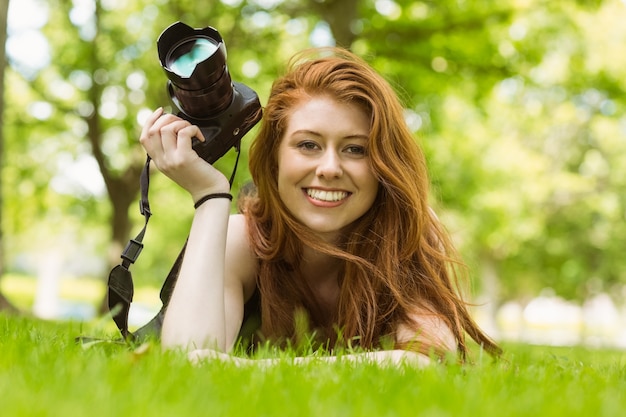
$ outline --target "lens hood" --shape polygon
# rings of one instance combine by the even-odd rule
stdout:
[[[225,45],[221,36],[217,30],[211,27],[195,29],[181,22],[176,22],[164,30],[157,40],[158,55],[161,65],[169,80],[168,90],[172,99],[181,111],[192,117],[201,119],[210,117],[226,109],[232,101],[233,89],[232,82],[226,62],[227,55]],[[202,51],[205,55],[189,63],[194,67],[188,75],[176,70],[176,63],[194,53],[194,48],[204,41],[203,45],[212,44],[212,52],[206,49]]]

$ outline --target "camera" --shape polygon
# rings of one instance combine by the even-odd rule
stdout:
[[[162,32],[157,41],[158,56],[162,67],[168,78],[167,91],[178,116],[199,127],[206,140],[202,142],[194,138],[192,147],[200,157],[211,164],[218,160],[231,148],[239,145],[241,138],[261,119],[262,111],[258,96],[255,91],[244,84],[232,81],[227,64],[227,56],[225,43],[217,30],[210,26],[200,29],[195,29],[181,22],[176,22],[168,27]]]

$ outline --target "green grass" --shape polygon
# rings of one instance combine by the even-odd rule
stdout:
[[[425,369],[382,366],[369,363],[326,363],[317,361],[298,366],[285,359],[273,366],[238,366],[214,361],[199,365],[191,365],[182,354],[174,352],[163,353],[155,343],[145,345],[139,351],[115,344],[101,344],[87,348],[75,343],[74,338],[80,335],[115,336],[101,323],[88,324],[43,322],[33,318],[0,316],[0,370],[1,416],[196,416],[409,416],[618,416],[626,409],[626,352],[575,348],[533,347],[522,345],[505,345],[506,359],[497,363],[476,353],[474,365],[434,365]]]

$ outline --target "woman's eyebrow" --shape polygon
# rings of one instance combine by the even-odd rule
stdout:
[[[300,129],[291,133],[292,137],[293,136],[301,134],[310,135],[321,137],[325,135],[317,131],[306,129]],[[341,137],[342,140],[352,140],[356,139],[367,140],[369,139],[369,135],[362,133],[357,133],[351,134]]]
[[[301,134],[309,135],[322,136],[322,134],[316,131],[305,129],[301,129],[294,131],[290,134],[293,136]]]
[[[365,134],[352,134],[354,135],[349,135],[344,137],[344,139],[358,139],[367,140],[369,139],[369,135]]]

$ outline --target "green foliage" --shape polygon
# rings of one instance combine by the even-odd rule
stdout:
[[[623,246],[624,213],[621,162],[625,154],[623,119],[623,78],[615,75],[625,66],[616,39],[625,39],[622,21],[626,13],[623,3],[610,1],[580,8],[570,2],[503,2],[499,3],[416,3],[403,5],[402,13],[385,20],[380,16],[371,17],[373,24],[354,45],[364,52],[376,54],[375,64],[402,87],[410,114],[417,120],[434,183],[433,203],[454,235],[465,256],[479,277],[485,264],[496,264],[499,288],[483,288],[497,300],[535,294],[542,288],[549,285],[568,298],[585,298],[600,280],[601,289],[611,291],[615,284],[624,284],[624,258],[613,252]]]
[[[84,348],[74,342],[74,337],[96,331],[91,325],[75,323],[52,323],[0,315],[0,388],[4,394],[3,413],[12,416],[47,416],[88,414],[93,417],[127,414],[157,416],[210,414],[214,416],[297,414],[303,416],[382,416],[449,415],[460,416],[493,415],[522,416],[617,416],[626,406],[623,392],[626,387],[625,358],[623,352],[591,350],[580,348],[552,348],[517,345],[506,346],[506,359],[495,363],[477,353],[475,365],[435,365],[422,369],[405,366],[392,367],[366,362],[340,361],[328,364],[320,360],[302,364],[293,364],[293,352],[283,352],[277,364],[269,366],[258,363],[242,366],[213,360],[194,367],[182,354],[162,351],[152,342],[134,349],[114,343],[99,344]]]
[[[408,119],[425,150],[433,182],[433,206],[449,228],[480,283],[482,271],[494,266],[499,286],[478,288],[499,299],[531,295],[548,285],[565,297],[582,298],[599,289],[609,291],[626,284],[626,259],[621,254],[626,234],[626,147],[624,122],[626,59],[622,51],[626,36],[624,3],[617,0],[569,1],[367,1],[325,2],[298,0],[280,2],[216,1],[199,6],[194,1],[159,1],[95,2],[96,13],[84,22],[76,21],[75,1],[50,0],[48,22],[43,29],[52,49],[52,63],[31,78],[20,75],[17,67],[7,74],[6,155],[2,178],[5,191],[3,226],[10,261],[32,250],[47,250],[62,232],[74,237],[76,245],[106,258],[113,233],[113,217],[129,215],[132,222],[123,234],[125,239],[140,231],[142,219],[137,212],[138,170],[145,157],[137,142],[142,113],[168,103],[163,75],[156,56],[156,39],[163,29],[178,19],[198,28],[209,24],[219,29],[227,45],[231,77],[254,88],[265,103],[271,83],[290,55],[314,43],[313,34],[328,26],[339,43],[348,44],[390,80],[406,105]],[[184,241],[192,214],[189,198],[157,174],[151,190],[153,215],[144,253],[135,267],[137,278],[159,285]],[[101,171],[107,182],[107,193],[77,186],[63,192],[58,185],[65,169],[93,153],[95,139],[102,147]],[[234,190],[249,179],[245,153],[254,135],[253,131],[243,141],[244,152]],[[232,152],[217,163],[228,176],[235,160]],[[33,104],[49,103],[53,113],[47,117],[37,116]],[[120,204],[113,204],[115,195],[127,198]]]

